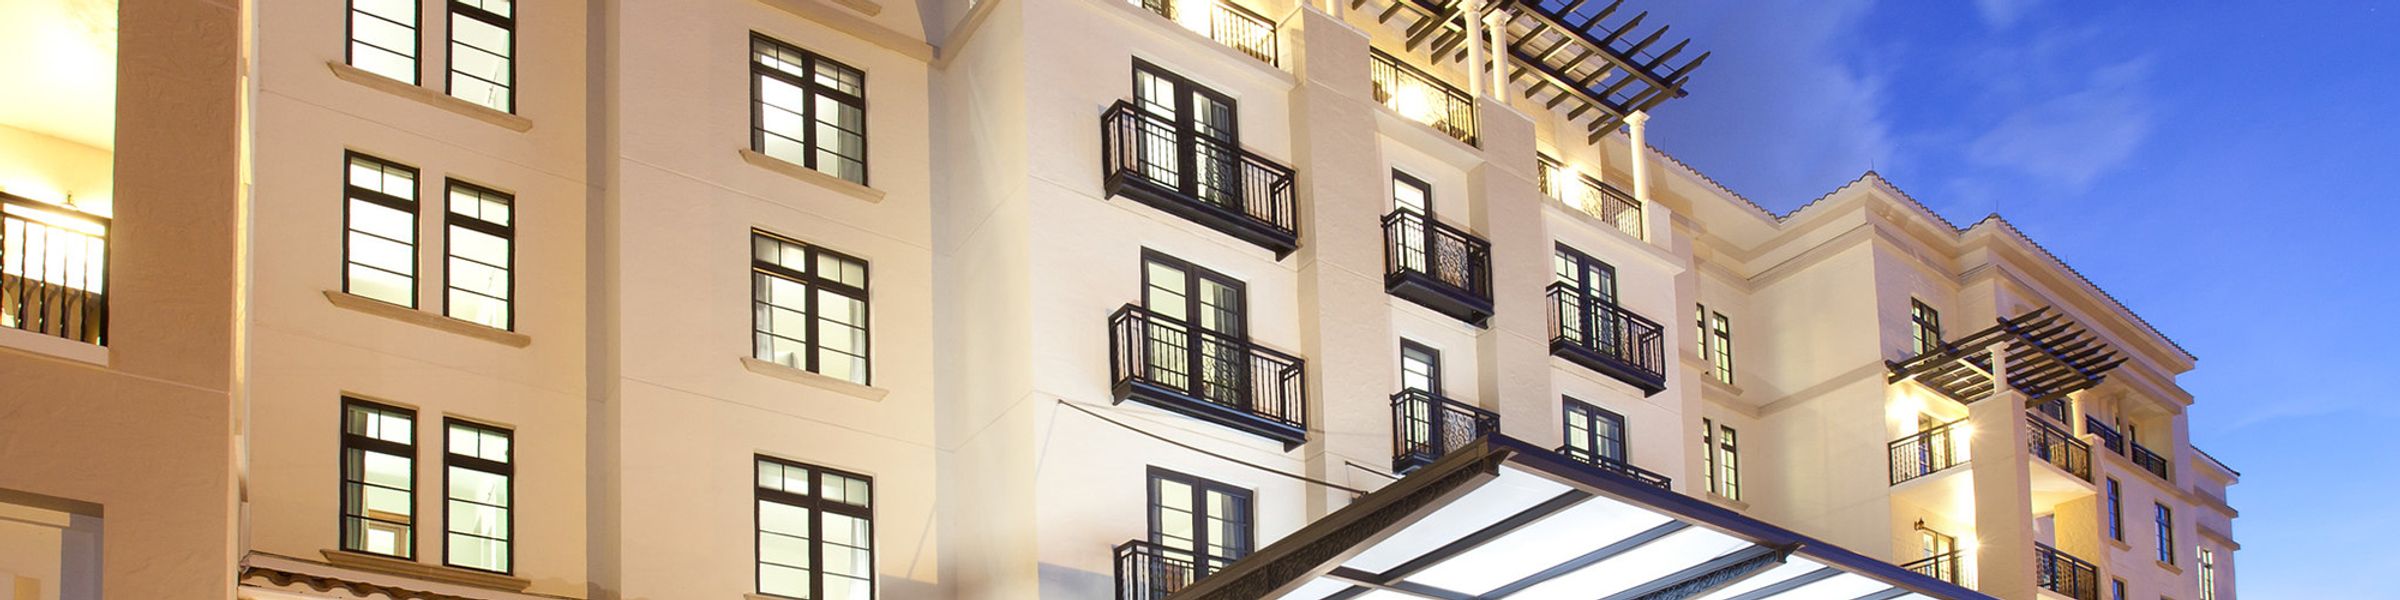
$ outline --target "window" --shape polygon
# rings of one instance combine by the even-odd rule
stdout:
[[[1402,389],[1424,391],[1436,396],[1442,395],[1439,351],[1409,340],[1401,340],[1401,361]]]
[[[753,109],[752,150],[861,185],[867,184],[866,170],[863,71],[758,34],[752,35]]]
[[[1914,355],[1923,355],[1933,352],[1939,348],[1942,335],[1938,311],[1917,300],[1912,298],[1911,306],[1912,340]]]
[[[411,559],[415,558],[413,519],[415,474],[414,415],[412,410],[345,398],[342,437],[342,550]]]
[[[1243,210],[1238,113],[1235,101],[1229,96],[1137,59],[1133,64],[1134,105],[1151,118],[1145,119],[1137,149],[1145,178],[1189,193],[1207,204]]]
[[[1712,356],[1709,343],[1707,311],[1704,304],[1695,304],[1695,347],[1698,354],[1704,361]]]
[[[1710,320],[1710,336],[1712,376],[1721,383],[1732,384],[1734,379],[1732,348],[1729,319],[1721,313],[1712,312]]]
[[[446,420],[445,483],[447,500],[444,515],[447,537],[445,544],[445,565],[506,574],[511,572],[513,552],[513,466],[510,431],[482,425],[452,419]]]
[[[413,85],[418,84],[418,0],[350,0],[347,24],[348,33],[347,64],[356,68]]]
[[[1151,378],[1169,387],[1187,391],[1206,401],[1247,409],[1249,359],[1246,332],[1246,292],[1241,281],[1145,249],[1143,273],[1143,305],[1156,320],[1149,328],[1148,355]]]
[[[2175,553],[2172,510],[2162,503],[2154,504],[2157,533],[2157,558],[2159,562],[2171,565],[2175,564]]]
[[[1627,462],[1626,426],[1622,415],[1570,398],[1563,398],[1563,406],[1566,444],[1571,455],[1597,458],[1618,463]]]
[[[2217,587],[2214,566],[2213,551],[2207,548],[2198,548],[2197,553],[2199,570],[2198,575],[2198,594],[2200,600],[2215,600]]]
[[[2121,542],[2124,541],[2121,499],[2121,491],[2119,481],[2108,477],[2105,481],[2105,488],[2107,507],[2107,529],[2111,539]]]
[[[754,358],[866,385],[870,383],[867,291],[868,273],[865,261],[761,231],[753,231]]]
[[[2126,585],[2124,581],[2120,579],[2112,579],[2111,594],[2111,600],[2126,600]]]
[[[1614,306],[1617,302],[1616,274],[1612,266],[1560,244],[1554,252],[1554,269],[1558,282],[1580,292],[1585,297],[1594,301]]]
[[[1149,541],[1168,551],[1174,558],[1189,560],[1195,569],[1194,579],[1207,575],[1249,554],[1252,549],[1253,505],[1251,491],[1214,481],[1153,467],[1149,474]]]
[[[416,307],[416,169],[356,153],[347,155],[345,220],[346,227],[344,292],[411,308]]]
[[[513,329],[513,198],[507,194],[453,180],[449,184],[449,199],[446,217],[446,245],[449,253],[445,272],[446,294],[445,311],[452,317],[504,330]]]
[[[781,598],[872,599],[874,587],[871,479],[865,476],[766,457],[756,456],[757,593]]]
[[[1715,426],[1712,420],[1704,417],[1699,455],[1703,458],[1703,478],[1708,489],[1713,492],[1721,488],[1717,482],[1716,455],[1714,441],[1714,434]]]
[[[1556,159],[1545,154],[1537,154],[1537,187],[1546,196],[1563,202],[1567,197],[1563,190],[1571,178],[1563,165]]]
[[[1428,183],[1402,172],[1394,170],[1392,174],[1393,180],[1393,202],[1395,210],[1407,211],[1420,215],[1433,215],[1431,200],[1432,192]]]
[[[513,12],[514,0],[449,0],[449,93],[454,97],[503,112],[515,113],[514,83],[515,19]]]
[[[1703,420],[1703,451],[1705,467],[1710,491],[1722,497],[1733,500],[1740,500],[1738,445],[1736,431],[1728,426],[1720,426],[1708,419]]]

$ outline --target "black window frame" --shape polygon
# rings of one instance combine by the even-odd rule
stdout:
[[[416,409],[363,399],[345,395],[337,412],[337,431],[339,435],[337,447],[337,463],[340,475],[337,481],[337,497],[341,503],[337,508],[337,547],[344,552],[414,561],[420,553],[418,503],[419,484],[418,425],[421,421]],[[364,533],[357,537],[363,544],[359,547],[352,547],[349,533],[353,518],[369,521],[381,521],[367,514],[352,515],[349,511],[350,505],[365,506],[363,490],[354,503],[351,493],[351,484],[355,482],[362,486],[375,485],[365,481],[363,457],[360,463],[361,472],[353,474],[350,469],[349,453],[353,450],[406,457],[408,461],[410,512],[405,526],[407,533],[407,555],[399,555],[376,552],[363,547]],[[349,417],[353,408],[404,415],[409,419],[409,443],[403,447],[399,443],[350,432]]]
[[[2155,511],[2154,515],[2157,528],[2158,561],[2171,566],[2176,564],[2175,536],[2173,529],[2173,509],[2162,503],[2154,503]]]
[[[443,199],[444,226],[443,231],[443,315],[458,318],[452,311],[451,292],[460,289],[453,285],[454,270],[450,261],[459,258],[454,249],[452,234],[455,228],[464,228],[502,239],[507,253],[507,265],[495,267],[506,273],[506,298],[495,298],[505,305],[505,326],[498,328],[507,331],[515,331],[517,323],[517,241],[514,235],[514,225],[519,222],[521,213],[514,194],[455,178],[446,178]],[[482,218],[459,214],[451,205],[451,193],[461,188],[485,195],[495,196],[504,201],[509,210],[508,225],[497,224]],[[477,292],[466,291],[471,294],[484,295]]]
[[[1417,212],[1430,223],[1436,214],[1434,191],[1432,184],[1426,180],[1413,176],[1402,170],[1395,168],[1390,171],[1393,183],[1392,198],[1392,210],[1409,210],[1399,204],[1398,192],[1400,186],[1406,186],[1422,193],[1423,199],[1423,209]]]
[[[444,14],[450,18],[444,24],[445,34],[444,95],[491,109],[483,103],[457,96],[455,77],[461,75],[488,82],[507,90],[507,107],[494,109],[512,115],[517,113],[519,93],[518,85],[520,32],[515,28],[523,2],[519,0],[509,0],[509,16],[501,16],[484,8],[468,4],[461,0],[439,0],[447,2],[448,7]],[[457,70],[456,60],[458,43],[456,34],[458,17],[469,18],[507,31],[509,44],[505,60],[508,65],[507,82],[492,81],[479,75],[465,74]]]
[[[1160,481],[1174,481],[1192,488],[1193,548],[1190,552],[1196,579],[1212,572],[1212,559],[1221,560],[1229,564],[1257,551],[1257,527],[1258,515],[1256,498],[1253,490],[1219,481],[1153,465],[1148,467],[1145,479],[1145,518],[1148,524],[1145,540],[1161,549],[1169,549],[1162,537]],[[1238,502],[1243,513],[1239,519],[1241,542],[1224,546],[1236,549],[1236,556],[1215,556],[1206,553],[1212,541],[1208,536],[1207,524],[1213,513],[1207,512],[1212,507],[1205,501],[1211,491],[1222,493]]]
[[[817,99],[824,98],[857,110],[859,116],[858,179],[851,182],[863,186],[871,186],[871,140],[868,104],[864,97],[868,87],[864,70],[814,51],[776,39],[762,32],[753,31],[745,48],[750,77],[751,150],[765,155],[767,151],[762,78],[772,78],[800,89],[808,98],[799,114],[807,125],[801,139],[794,140],[806,148],[802,161],[796,161],[775,157],[836,179],[851,180],[819,167]],[[812,75],[802,78],[761,63],[757,57],[762,43],[803,58],[802,69]],[[856,77],[859,92],[854,94],[820,82],[815,74],[820,63]]]
[[[874,491],[874,480],[871,476],[762,454],[752,454],[750,483],[753,490],[753,526],[751,536],[753,543],[753,592],[760,596],[774,598],[792,597],[764,592],[764,558],[759,538],[764,532],[759,503],[770,502],[809,510],[807,543],[810,557],[808,570],[811,599],[825,597],[824,522],[822,515],[828,512],[864,520],[868,530],[868,555],[867,574],[868,597],[873,598],[879,583],[876,568],[876,558],[881,546],[877,541],[874,497],[881,493]],[[761,486],[759,480],[761,463],[772,463],[784,468],[796,468],[806,471],[810,494],[802,494]],[[815,491],[823,490],[822,477],[825,473],[866,482],[869,497],[865,506],[825,498]]]
[[[1709,356],[1711,368],[1710,379],[1732,386],[1736,378],[1735,361],[1731,331],[1730,318],[1721,312],[1710,311],[1709,336],[1713,353]]]
[[[422,0],[411,0],[410,14],[416,24],[409,26],[412,49],[408,57],[411,64],[410,78],[404,82],[412,86],[421,85],[423,62],[423,45],[424,29]],[[359,43],[355,30],[355,23],[352,15],[361,14],[390,22],[377,15],[360,11],[356,5],[358,0],[344,0],[344,65],[381,76],[389,76],[358,67],[354,53],[355,45]],[[393,50],[374,46],[388,52]]]
[[[1616,268],[1611,264],[1562,243],[1556,243],[1554,253],[1553,281],[1567,284],[1582,296],[1588,298],[1597,298],[1597,301],[1613,307],[1620,306],[1618,291],[1619,278]],[[1571,282],[1558,279],[1557,265],[1560,260],[1572,266],[1577,280]],[[1600,281],[1594,281],[1593,273],[1603,274]]]
[[[1561,404],[1562,424],[1562,434],[1569,448],[1573,448],[1578,440],[1573,434],[1574,426],[1578,419],[1585,425],[1586,435],[1582,441],[1595,458],[1611,460],[1620,463],[1630,463],[1630,429],[1623,415],[1571,397],[1562,396]],[[1613,426],[1617,434],[1613,457],[1606,443],[1610,441],[1599,426],[1604,422]]]
[[[2124,541],[2121,496],[2121,484],[2116,478],[2105,478],[2105,484],[2107,529],[2111,539],[2120,542]]]
[[[1158,308],[1150,305],[1149,292],[1152,288],[1149,265],[1154,262],[1184,272],[1186,276],[1186,284],[1181,291],[1185,301],[1182,318],[1168,320],[1179,320],[1187,327],[1200,329],[1197,317],[1204,308],[1201,299],[1201,281],[1206,280],[1232,289],[1239,303],[1231,312],[1234,317],[1231,330],[1208,330],[1212,332],[1248,341],[1250,306],[1245,281],[1160,251],[1145,247],[1141,252],[1140,295],[1139,299],[1141,306],[1156,315]]]
[[[514,572],[517,543],[516,526],[518,520],[515,469],[516,446],[514,430],[485,423],[445,416],[443,423],[443,519],[444,525],[442,551],[444,565],[455,568],[508,575]],[[462,501],[451,496],[451,471],[457,467],[499,476],[504,480],[507,506],[497,507],[503,512],[506,528],[498,541],[505,545],[507,568],[496,570],[460,564],[451,559],[449,537],[455,535],[482,536],[458,532],[452,528],[456,521],[452,512],[452,503]],[[448,436],[452,428],[466,428],[480,433],[497,434],[509,442],[508,460],[503,462],[455,452]]]
[[[1400,341],[1400,350],[1402,382],[1402,388],[1407,390],[1407,370],[1411,353],[1422,355],[1428,368],[1427,387],[1424,391],[1436,397],[1445,397],[1443,389],[1442,362],[1443,358],[1440,350],[1403,337]]]
[[[1730,500],[1740,501],[1741,497],[1740,453],[1738,445],[1738,432],[1732,427],[1719,423],[1713,426],[1710,434],[1715,472],[1711,479],[1711,492]]]
[[[408,303],[395,305],[417,310],[421,302],[422,265],[418,255],[422,250],[421,212],[424,183],[422,172],[416,167],[357,151],[345,151],[342,166],[344,194],[342,200],[342,259],[340,276],[344,293],[389,303],[384,299],[356,294],[352,289],[349,268],[353,265],[349,235],[354,232],[350,202],[355,199],[408,213],[411,237],[407,243],[412,271],[405,276],[409,281]],[[350,170],[353,163],[363,160],[381,167],[404,170],[410,175],[412,197],[404,198],[360,187],[350,180]],[[383,270],[368,265],[370,269]]]
[[[759,357],[758,335],[775,335],[762,328],[756,309],[759,283],[755,276],[774,277],[793,281],[806,287],[804,328],[806,339],[800,340],[805,350],[801,370],[848,381],[848,377],[822,373],[819,361],[821,338],[819,328],[821,318],[817,291],[831,291],[859,302],[864,344],[858,355],[865,366],[866,376],[858,385],[873,386],[875,372],[873,304],[871,294],[873,275],[871,263],[865,259],[762,229],[753,228],[747,245],[753,277],[751,282],[752,324],[750,357],[773,362],[772,357]],[[758,257],[757,247],[760,237],[804,248],[808,271],[804,273]],[[860,270],[860,277],[865,286],[855,286],[818,274],[819,254],[856,264]]]
[[[1912,297],[1910,317],[1913,349],[1913,356],[1924,355],[1939,349],[1942,343],[1942,332],[1939,312],[1919,299]]]

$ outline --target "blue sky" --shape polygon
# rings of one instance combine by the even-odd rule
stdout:
[[[2190,425],[2197,444],[2245,474],[2234,491],[2240,589],[2255,598],[2391,598],[2390,573],[2400,572],[2400,512],[2383,501],[2400,495],[2400,451],[2387,436],[2400,432],[2400,396],[2384,376],[2400,374],[2400,328],[2388,314],[2400,301],[2393,227],[2400,219],[2400,9],[2366,1],[2208,2],[2041,0],[1638,0],[1629,2],[1716,55],[1695,75],[1690,96],[1656,110],[1651,141],[1772,210],[1783,212],[1874,169],[1955,222],[1969,223],[1996,209],[2199,356],[2199,367],[2180,380],[2198,399]]]

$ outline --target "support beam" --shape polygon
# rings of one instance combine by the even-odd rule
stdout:
[[[1603,600],[1685,600],[1698,597],[1741,581],[1784,563],[1789,554],[1797,549],[1797,545],[1780,548],[1755,545],[1749,548],[1724,555],[1679,571],[1607,597]]]
[[[1493,590],[1484,596],[1494,598],[1503,598],[1534,586],[1630,551],[1681,531],[1691,526],[1687,521],[1673,520],[1587,553]]]

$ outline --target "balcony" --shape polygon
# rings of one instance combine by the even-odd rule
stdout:
[[[1966,430],[1965,419],[1942,424],[1889,443],[1890,483],[1896,485],[1944,470],[1967,462],[1967,454],[1965,444]]]
[[[2040,588],[2082,600],[2098,600],[2099,583],[2096,565],[2057,550],[2050,546],[2037,543],[2035,557],[2037,584]]]
[[[2048,463],[2087,482],[2091,480],[2091,450],[2089,445],[2048,420],[2029,414],[2027,418],[2029,428],[2028,435],[2028,450],[2034,458]]]
[[[1113,401],[1131,400],[1276,440],[1290,450],[1305,441],[1307,429],[1303,360],[1253,344],[1248,340],[1200,329],[1129,303],[1109,317]]]
[[[2143,469],[2166,481],[2172,482],[2169,463],[2162,457],[2138,443],[2130,444],[2132,462]]]
[[[1183,589],[1209,574],[1224,569],[1232,560],[1213,557],[1196,560],[1193,553],[1142,540],[1131,540],[1114,547],[1116,592],[1115,600],[1162,600]]]
[[[1475,440],[1499,432],[1499,416],[1494,412],[1448,399],[1423,390],[1405,390],[1392,396],[1394,456],[1393,473],[1403,475],[1437,460],[1449,452]]]
[[[1298,238],[1293,169],[1239,147],[1233,141],[1198,132],[1190,124],[1137,108],[1133,103],[1120,100],[1102,115],[1104,190],[1109,195],[1127,197],[1273,251],[1279,260],[1297,248]]]
[[[0,193],[0,326],[96,345],[105,345],[109,306],[105,292],[109,219],[77,212],[69,207],[50,205]]]
[[[2092,434],[2099,438],[2105,448],[2122,456],[2127,454],[2123,435],[2114,428],[2103,423],[2096,418],[2087,415],[2084,426],[2086,433]]]
[[[1603,471],[1630,478],[1641,483],[1663,489],[1671,490],[1671,479],[1664,475],[1635,466],[1623,461],[1601,455],[1587,450],[1562,445],[1554,451],[1571,460],[1597,468]]]
[[[1388,293],[1477,326],[1484,326],[1493,312],[1490,260],[1490,245],[1488,241],[1413,211],[1395,210],[1383,218],[1387,271],[1385,280]]]
[[[1538,172],[1540,188],[1545,195],[1592,216],[1636,239],[1646,239],[1642,207],[1635,198],[1613,187],[1589,177],[1574,174],[1545,157],[1541,162]]]
[[[1665,382],[1662,327],[1655,322],[1561,283],[1554,283],[1547,289],[1552,307],[1549,316],[1552,354],[1634,386],[1648,396],[1663,391]]]
[[[1133,4],[1171,20],[1189,30],[1271,65],[1278,65],[1277,30],[1272,21],[1252,11],[1223,0],[1128,0]]]
[[[1964,553],[1956,551],[1923,558],[1900,566],[1904,569],[1957,585],[1973,588],[1972,577],[1963,569]]]
[[[1428,126],[1471,146],[1478,145],[1478,131],[1474,99],[1458,89],[1379,50],[1371,50],[1370,74],[1373,98],[1402,117]]]

